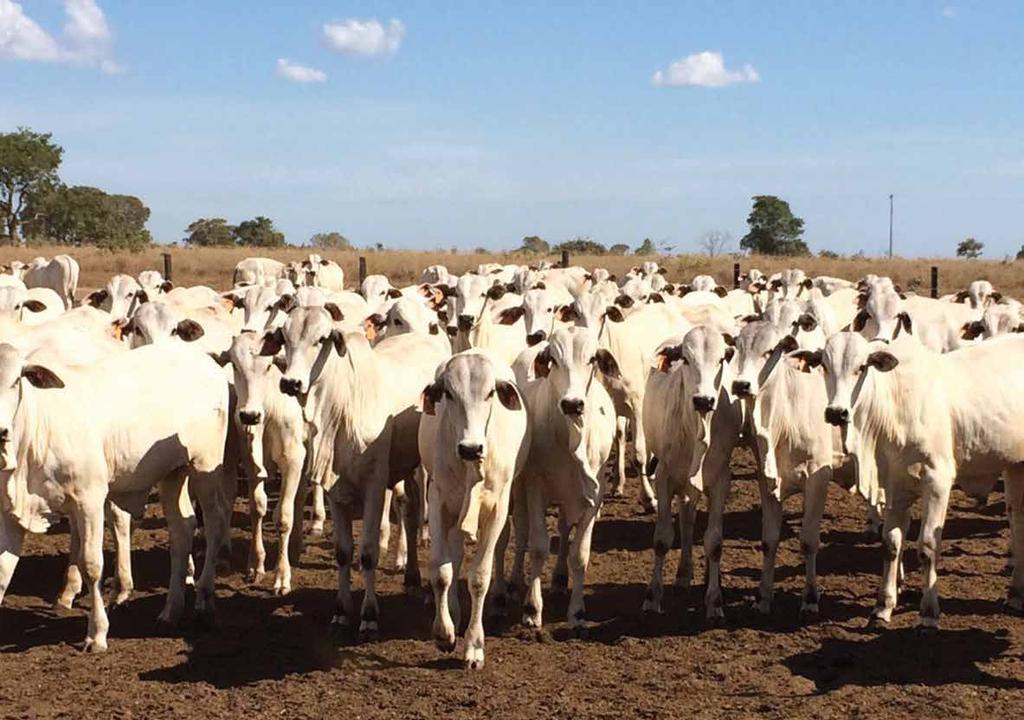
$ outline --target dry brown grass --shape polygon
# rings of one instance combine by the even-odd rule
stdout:
[[[734,261],[744,269],[755,267],[767,273],[794,266],[803,268],[811,275],[827,275],[855,279],[869,273],[888,275],[905,288],[928,293],[931,265],[939,267],[939,293],[943,294],[962,288],[973,279],[988,279],[1004,294],[1024,298],[1024,264],[993,261],[877,259],[781,258],[761,256],[739,258],[690,255],[645,258],[633,256],[573,256],[572,263],[589,267],[603,266],[620,275],[643,259],[655,259],[667,267],[671,280],[687,280],[696,274],[710,274],[726,285],[731,285]],[[162,253],[169,252],[172,257],[174,282],[178,284],[204,284],[223,290],[230,286],[233,267],[241,259],[255,255],[264,255],[284,261],[301,259],[311,251],[305,248],[289,248],[264,252],[245,248],[166,248],[158,246],[140,253],[112,253],[92,248],[43,247],[25,248],[0,248],[0,263],[68,252],[79,261],[82,271],[80,286],[94,289],[116,273],[137,274],[144,269],[163,269]],[[357,276],[359,254],[367,258],[368,272],[387,274],[396,284],[416,281],[422,268],[431,264],[442,264],[458,275],[485,262],[531,262],[534,256],[511,253],[488,254],[411,251],[351,252],[326,252],[321,254],[340,263],[353,283]]]

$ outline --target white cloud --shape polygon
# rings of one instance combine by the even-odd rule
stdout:
[[[405,25],[398,19],[390,19],[386,27],[377,19],[362,20],[354,19],[346,20],[327,23],[323,26],[323,38],[328,47],[338,52],[355,55],[372,56],[392,55],[398,51],[405,34]]]
[[[58,39],[45,30],[24,12],[22,5],[14,0],[0,0],[0,59],[5,59],[82,64],[95,67],[108,74],[124,73],[124,67],[112,58],[113,36],[104,13],[94,0],[65,0],[64,5],[66,20],[62,37]]]
[[[944,18],[952,20],[958,18],[958,10],[955,6],[947,5],[941,10],[940,15]]]
[[[659,70],[655,73],[652,80],[656,86],[669,87],[695,86],[700,87],[721,87],[733,84],[758,82],[760,78],[756,69],[748,63],[738,70],[726,70],[722,54],[718,52],[703,51],[674,62],[665,71]]]
[[[284,58],[280,58],[276,61],[275,72],[277,76],[288,80],[300,83],[318,83],[327,81],[327,76],[325,72],[314,68],[301,65]]]

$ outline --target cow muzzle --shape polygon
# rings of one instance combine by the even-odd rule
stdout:
[[[481,461],[484,456],[484,448],[482,444],[472,443],[465,443],[463,442],[458,444],[457,451],[460,458],[465,461],[476,462]]]
[[[564,398],[560,400],[560,408],[563,414],[567,416],[579,417],[583,414],[585,405],[584,400],[577,398]]]
[[[753,397],[752,387],[750,381],[744,380],[737,380],[732,383],[732,392],[735,397],[744,397],[746,398]]]
[[[240,410],[238,414],[240,423],[245,426],[254,426],[259,424],[262,420],[262,413],[257,411]]]
[[[701,414],[706,414],[713,411],[715,408],[715,398],[705,395],[694,395],[692,399],[694,409]]]
[[[283,377],[280,381],[279,386],[282,393],[291,396],[296,397],[301,394],[303,382],[300,380],[292,378]]]
[[[459,331],[467,332],[473,329],[474,322],[474,317],[470,315],[459,315],[457,321]]]
[[[534,346],[538,344],[546,339],[546,335],[545,331],[541,330],[527,335],[526,339],[528,346]]]
[[[828,424],[838,427],[849,424],[850,414],[848,408],[830,406],[825,409],[825,419]]]

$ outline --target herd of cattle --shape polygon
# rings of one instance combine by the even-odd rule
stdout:
[[[939,613],[935,570],[953,481],[980,499],[1004,478],[1014,566],[1008,604],[1024,606],[1024,334],[1023,307],[980,280],[954,295],[934,300],[905,293],[887,277],[868,276],[856,282],[788,270],[768,276],[752,269],[730,290],[705,274],[676,285],[656,263],[644,262],[619,279],[603,269],[488,264],[457,278],[440,265],[424,269],[419,283],[403,288],[372,274],[351,292],[337,263],[312,255],[298,264],[253,257],[237,264],[231,290],[175,286],[156,272],[113,276],[105,286],[77,300],[78,264],[68,256],[11,265],[0,279],[0,600],[8,587],[28,532],[42,532],[62,514],[70,519],[70,556],[59,604],[69,607],[83,588],[91,597],[85,649],[106,649],[108,621],[101,592],[104,520],[112,527],[116,551],[115,604],[131,595],[130,526],[157,487],[168,529],[171,575],[161,621],[175,624],[184,612],[186,583],[195,582],[197,614],[213,612],[217,557],[226,549],[239,466],[248,483],[252,527],[248,574],[256,582],[265,574],[266,481],[280,477],[274,592],[291,591],[291,565],[302,551],[304,508],[312,493],[312,533],[323,532],[326,500],[333,519],[338,588],[333,624],[372,635],[379,625],[375,575],[396,516],[400,565],[409,591],[421,589],[417,548],[426,521],[436,640],[441,649],[453,651],[461,615],[456,588],[467,542],[476,545],[466,574],[471,604],[463,648],[467,667],[484,665],[484,597],[501,613],[521,601],[523,624],[541,626],[541,575],[550,547],[545,513],[556,506],[560,539],[552,586],[571,590],[567,621],[574,630],[585,624],[584,584],[592,533],[605,497],[622,493],[629,465],[637,470],[645,508],[656,513],[653,570],[643,609],[661,612],[665,558],[674,541],[674,511],[682,547],[676,582],[690,584],[696,504],[702,494],[707,502],[705,611],[709,621],[723,617],[720,564],[731,451],[745,444],[756,456],[762,507],[764,561],[757,608],[770,613],[784,498],[803,493],[801,544],[806,574],[802,613],[818,612],[816,557],[828,483],[834,481],[865,499],[865,514],[884,544],[882,579],[872,621],[887,623],[895,604],[912,504],[922,498],[920,625],[935,628]],[[200,575],[191,579],[197,504],[208,548]],[[353,565],[362,572],[365,591],[357,614],[350,586]],[[359,550],[354,549],[353,520],[364,522]],[[505,549],[514,537],[513,565],[506,572]]]

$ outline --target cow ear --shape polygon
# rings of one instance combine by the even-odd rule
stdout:
[[[218,353],[208,353],[209,357],[215,361],[219,366],[224,367],[230,362],[230,356],[228,351],[222,351]]]
[[[964,324],[961,329],[961,338],[969,340],[974,340],[982,334],[984,329],[983,323],[980,321],[972,321]]]
[[[727,346],[724,354],[725,362],[730,364],[735,354],[735,347]]]
[[[816,318],[809,313],[804,313],[795,321],[795,325],[798,325],[800,329],[806,332],[810,332],[814,330],[818,327],[818,322]]]
[[[538,289],[545,290],[546,288],[546,284],[542,281],[538,281],[538,282],[534,284],[533,289]]]
[[[868,299],[869,293],[865,290],[859,292],[856,301],[856,306],[860,309],[864,308]]]
[[[617,282],[617,276],[613,274],[608,276],[608,281],[613,282]]]
[[[617,323],[623,322],[624,318],[620,309],[613,305],[606,308],[605,316],[607,319]]]
[[[22,303],[22,307],[32,312],[40,312],[46,310],[47,306],[39,300],[32,299],[28,299]]]
[[[684,284],[677,287],[679,296],[682,297],[689,293],[693,290],[691,284]]]
[[[624,295],[620,294],[614,301],[615,305],[617,305],[622,308],[631,308],[634,304],[634,299],[628,295]]]
[[[446,298],[453,297],[457,295],[457,287],[450,285],[441,286],[441,290]]]
[[[294,294],[289,293],[281,296],[276,303],[277,309],[286,314],[288,313],[297,306],[297,300]]]
[[[792,335],[785,335],[780,340],[776,347],[784,353],[791,353],[799,349],[799,345],[796,340]]]
[[[432,416],[436,414],[436,404],[441,400],[443,389],[440,379],[434,383],[425,387],[421,394],[421,406],[424,414]]]
[[[97,306],[101,305],[108,298],[108,293],[104,288],[91,293],[84,299],[83,304]]]
[[[731,334],[723,331],[722,336],[723,342],[730,347],[735,347],[736,342],[735,337]]]
[[[344,333],[340,330],[336,329],[331,332],[329,339],[331,343],[332,343],[337,353],[340,357],[344,357],[347,353],[347,345]]]
[[[809,373],[821,364],[822,360],[822,354],[820,350],[811,351],[809,350],[798,350],[787,355],[788,362],[794,367],[802,372]]]
[[[550,350],[550,346],[544,346],[546,347],[535,356],[533,364],[534,376],[538,378],[549,377],[551,361]]]
[[[996,303],[1001,302],[1003,298],[1002,294],[998,291],[994,291],[990,296],[991,300]]]
[[[662,276],[667,275],[667,269],[663,267],[662,267],[657,270],[657,274],[664,275]]]
[[[186,342],[192,342],[202,337],[205,333],[201,325],[197,322],[191,319],[182,319],[170,333],[179,337]]]
[[[227,311],[231,311],[241,303],[241,297],[232,293],[233,294],[226,294],[221,296],[221,302]]]
[[[620,369],[616,360],[612,353],[606,349],[598,349],[595,354],[594,358],[601,373],[607,377],[614,379],[619,379],[621,375]]]
[[[909,334],[912,334],[912,321],[910,316],[906,311],[902,311],[898,316],[899,324],[902,329]]]
[[[40,365],[26,365],[22,370],[21,376],[36,388],[45,389],[58,389],[66,387],[64,383],[52,370]]]
[[[320,263],[321,266],[326,266],[330,264],[330,261],[326,259],[321,258]]]
[[[519,319],[523,317],[525,310],[522,306],[515,306],[502,310],[498,319],[499,324],[504,325],[514,325]]]
[[[862,309],[855,316],[851,324],[851,327],[854,332],[861,332],[864,328],[869,317],[867,311]]]
[[[671,283],[666,283],[666,285],[661,288],[661,292],[667,293],[671,295],[675,294],[676,286]]]
[[[717,286],[714,291],[720,298],[724,298],[728,295],[728,291],[725,287],[721,286]]]
[[[747,323],[756,322],[760,320],[760,316],[756,314],[749,314],[742,317],[740,322]]]
[[[966,301],[969,296],[969,292],[966,290],[962,290],[957,293],[955,298],[956,302],[962,303]]]
[[[485,295],[492,300],[500,300],[507,292],[505,285],[498,283],[489,288]]]
[[[518,391],[513,383],[505,381],[498,381],[496,384],[496,390],[500,403],[507,409],[513,411],[517,411],[522,409],[522,403]]]
[[[141,288],[140,290],[136,291],[135,296],[136,299],[139,304],[149,303],[150,299],[147,292]]]
[[[161,290],[166,293],[170,291],[174,288],[174,284],[169,280],[165,280],[160,286]]]
[[[813,280],[810,278],[805,278],[803,282],[801,284],[804,288],[810,290],[813,286]]]
[[[781,287],[782,283],[781,279],[777,278],[770,281],[770,286],[773,290],[777,290]]]
[[[665,303],[663,295],[659,292],[653,292],[648,297],[648,303]]]
[[[429,334],[434,335],[438,335],[440,331],[439,326],[437,322],[430,322],[428,326],[428,330]]]
[[[396,288],[390,288],[387,292],[387,297],[390,299],[396,299],[401,297],[402,295],[401,291]]]
[[[344,316],[341,310],[337,304],[333,302],[327,302],[323,307],[331,317],[332,321],[337,322],[344,320]]]
[[[871,353],[868,358],[866,365],[877,369],[882,372],[888,372],[895,368],[899,363],[898,359],[890,352],[883,350],[879,350]]]
[[[655,359],[657,364],[658,371],[664,373],[668,373],[673,362],[678,361],[681,357],[681,345],[671,346],[661,349],[657,354]]]
[[[568,323],[575,322],[579,316],[577,311],[574,305],[566,305],[561,307],[555,312],[560,321]]]
[[[278,354],[284,345],[284,336],[280,327],[272,331],[268,331],[263,338],[259,354],[262,356],[273,356]]]

